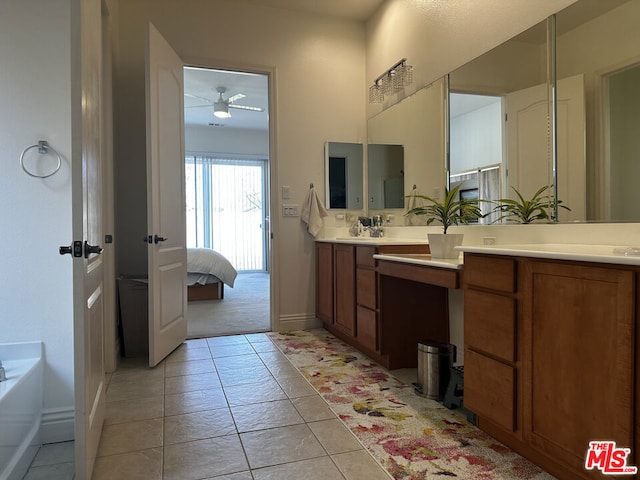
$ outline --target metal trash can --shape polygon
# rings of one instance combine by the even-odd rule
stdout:
[[[455,345],[428,341],[422,341],[418,343],[418,363],[417,382],[415,385],[415,393],[421,396],[436,400],[443,399],[448,386],[450,375],[450,369],[456,360],[456,349]]]

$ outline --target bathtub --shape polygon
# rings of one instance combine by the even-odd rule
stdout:
[[[40,446],[40,427],[42,414],[43,390],[42,342],[25,342],[23,343],[0,344],[0,359],[5,369],[7,380],[0,382],[0,480],[19,480],[23,478]]]

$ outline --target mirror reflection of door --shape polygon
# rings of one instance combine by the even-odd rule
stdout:
[[[337,209],[363,210],[363,145],[359,143],[337,142],[327,142],[325,146],[325,174],[326,180],[325,191],[328,208]]]
[[[329,156],[328,176],[329,180],[329,208],[347,209],[347,158],[343,156]]]

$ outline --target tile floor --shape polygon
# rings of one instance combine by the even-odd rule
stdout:
[[[264,334],[249,334],[187,341],[156,368],[150,370],[143,359],[124,359],[118,371],[108,378],[106,418],[92,480],[156,480],[216,479],[221,480],[361,480],[391,479],[328,407],[325,402]],[[71,480],[73,476],[73,442],[43,446],[24,480]]]

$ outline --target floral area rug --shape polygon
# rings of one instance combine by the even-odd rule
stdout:
[[[394,479],[412,480],[454,477],[465,479],[548,480],[553,477],[466,421],[464,417],[436,402],[416,395],[412,387],[400,382],[381,366],[323,329],[307,331],[269,333],[270,338],[327,402],[331,408]]]

